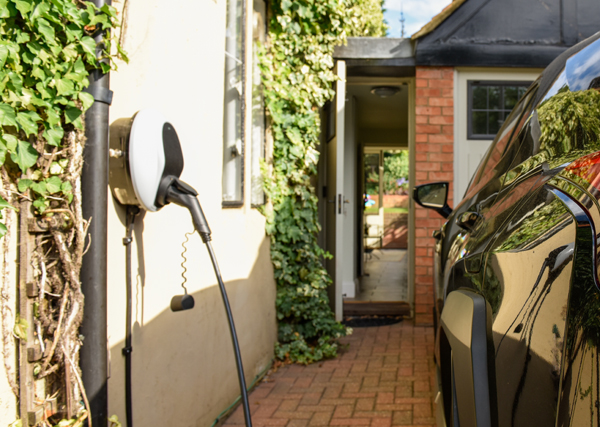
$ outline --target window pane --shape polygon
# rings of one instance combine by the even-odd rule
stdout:
[[[263,189],[263,180],[260,165],[261,161],[265,156],[265,117],[263,88],[261,80],[261,75],[258,58],[258,42],[264,43],[265,38],[265,20],[266,8],[264,0],[254,1],[254,11],[253,48],[253,54],[252,99],[252,136],[251,159],[251,204],[256,206],[265,204],[265,195]]]
[[[473,89],[473,109],[487,109],[487,87],[475,86]]]
[[[494,110],[501,109],[501,88],[497,86],[492,86],[488,87],[488,107],[490,110]]]
[[[488,134],[487,127],[487,112],[474,112],[472,116],[472,134],[486,135]]]
[[[491,134],[496,134],[500,128],[501,125],[503,121],[503,113],[499,112],[489,112],[488,119],[488,133]]]
[[[468,132],[468,139],[492,139],[499,130],[510,112],[516,105],[529,86],[527,82],[501,82],[491,81],[487,82],[477,81],[468,81],[470,97],[468,101],[468,113],[470,117],[470,122]]]
[[[517,102],[520,97],[518,93],[520,88],[516,87],[505,87],[504,90],[504,109],[511,110],[513,109]]]
[[[223,133],[224,137],[223,146],[223,165],[222,198],[224,202],[232,202],[241,203],[243,199],[242,187],[243,179],[243,117],[242,113],[243,87],[242,67],[243,63],[242,34],[242,0],[227,0],[227,19],[225,53],[225,67],[224,112]]]

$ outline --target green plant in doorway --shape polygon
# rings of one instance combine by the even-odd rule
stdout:
[[[312,182],[317,172],[317,163],[319,158],[320,126],[319,109],[335,95],[332,86],[336,79],[333,69],[333,48],[344,41],[349,30],[359,23],[360,4],[364,2],[333,0],[274,0],[270,2],[269,44],[261,50],[260,57],[266,106],[273,137],[273,163],[264,166],[265,190],[270,202],[265,211],[267,219],[267,231],[271,240],[271,255],[277,286],[276,304],[279,327],[276,354],[279,358],[301,363],[308,363],[336,356],[338,348],[337,339],[348,333],[348,329],[336,321],[329,305],[327,290],[331,280],[322,263],[322,259],[329,256],[317,244],[317,235],[320,229],[317,210],[318,200]]]

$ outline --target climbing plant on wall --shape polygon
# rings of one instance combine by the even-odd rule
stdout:
[[[320,126],[319,109],[334,96],[333,85],[336,79],[333,69],[333,51],[335,46],[344,42],[349,30],[359,23],[360,8],[353,7],[362,2],[346,0],[272,0],[269,9],[269,42],[260,57],[265,93],[265,102],[273,137],[273,162],[265,168],[265,190],[270,202],[270,208],[266,209],[268,233],[271,239],[271,256],[277,284],[276,306],[279,325],[276,353],[279,358],[302,363],[307,363],[335,356],[338,348],[336,340],[349,332],[344,326],[336,321],[330,308],[326,289],[332,281],[323,266],[322,259],[329,256],[317,244],[317,235],[320,229],[317,208],[318,201],[311,179],[316,175],[319,156]]]
[[[89,407],[77,361],[83,337],[78,333],[84,303],[79,278],[79,272],[85,247],[88,219],[82,217],[80,186],[83,147],[85,143],[83,114],[94,102],[93,96],[83,91],[89,84],[88,74],[97,68],[107,73],[112,67],[111,40],[105,37],[103,45],[98,49],[93,35],[118,26],[116,10],[108,4],[99,9],[91,3],[78,0],[0,0],[0,207],[5,217],[0,226],[0,235],[4,236],[2,264],[2,296],[1,300],[3,357],[9,383],[18,398],[20,393],[15,364],[15,340],[27,340],[39,346],[41,355],[33,370],[34,398],[45,407],[49,398],[56,399],[59,408],[71,421],[62,421],[59,425],[81,425],[87,414],[84,407]],[[20,216],[32,216],[36,225],[34,250],[24,262],[32,270],[29,297],[35,299],[32,318],[28,319],[16,312],[10,303],[9,274],[10,260],[7,255],[16,225],[15,213],[18,209]],[[119,46],[115,45],[121,56],[126,59]]]

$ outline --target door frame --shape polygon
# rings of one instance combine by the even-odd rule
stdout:
[[[410,185],[414,185],[416,176],[415,163],[415,132],[416,124],[415,120],[416,98],[416,77],[399,78],[393,77],[357,77],[351,76],[346,78],[344,86],[344,91],[348,85],[367,85],[371,86],[382,85],[405,85],[408,91],[408,137],[409,163],[409,179]],[[408,301],[411,307],[411,315],[414,316],[415,289],[415,207],[413,199],[409,197],[408,234],[408,287]],[[335,292],[336,307],[343,308],[343,299],[340,288],[340,292]],[[394,146],[372,146],[362,146],[361,153],[366,149],[374,148],[389,149],[397,149],[400,147]],[[337,99],[341,98],[345,100],[345,97],[336,97]],[[359,142],[358,146],[363,145]]]

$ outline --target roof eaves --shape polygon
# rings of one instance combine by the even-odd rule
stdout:
[[[453,0],[452,3],[445,7],[439,14],[435,16],[416,33],[412,35],[411,40],[415,40],[428,34],[432,32],[467,0]]]

